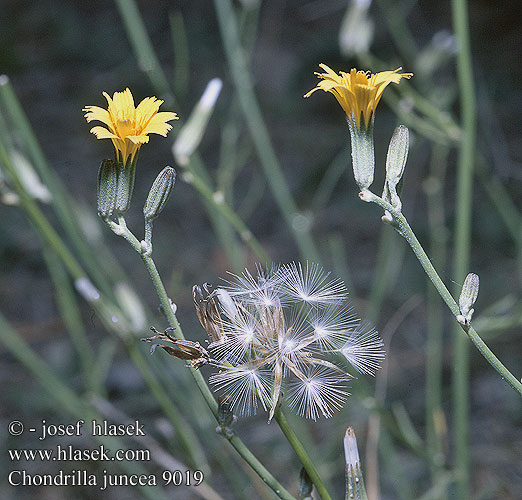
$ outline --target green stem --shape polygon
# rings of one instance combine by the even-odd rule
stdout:
[[[0,159],[11,175],[14,186],[30,219],[47,242],[60,258],[71,275],[75,279],[86,278],[86,274],[44,216],[35,201],[27,195],[18,179],[5,150],[0,143]],[[141,253],[141,245],[137,238],[123,225],[121,230],[115,229],[121,226],[109,220],[111,229],[116,231],[129,242],[134,249],[139,252],[147,268],[169,321],[170,325],[178,328],[174,331],[180,338],[184,338],[171,306],[163,284],[152,259]],[[261,478],[282,500],[296,500],[293,496],[277,481],[248,449],[237,436],[232,435],[229,439],[230,443]],[[210,390],[206,384],[200,372],[192,370],[194,378],[212,412],[216,417],[218,409],[217,404]],[[104,308],[103,301],[97,300],[91,303],[98,313],[103,321],[108,312]],[[111,321],[109,320],[103,322],[110,328]],[[33,361],[29,358],[28,364],[35,366]],[[15,344],[10,342],[10,347]]]
[[[461,108],[462,138],[459,155],[457,181],[454,272],[457,283],[462,283],[468,271],[471,235],[472,201],[472,187],[475,151],[476,131],[475,95],[472,68],[467,6],[467,0],[451,0],[454,31],[459,45],[456,62]],[[454,343],[453,398],[454,412],[455,458],[457,473],[457,494],[459,499],[464,500],[470,498],[470,460],[468,431],[469,433],[469,352],[467,344],[462,336],[455,336]]]
[[[296,500],[274,477],[259,461],[246,446],[240,438],[235,433],[231,433],[231,435],[226,437],[230,443],[240,455],[252,468],[261,478],[265,484],[267,484],[275,493],[278,497],[284,500]]]
[[[157,89],[164,100],[167,107],[177,107],[175,98],[170,86],[169,81],[164,72],[156,55],[146,29],[137,4],[134,0],[115,0],[116,4],[128,37],[138,61],[140,67],[148,77],[153,87]]]
[[[99,415],[72,390],[62,380],[49,366],[13,329],[0,312],[0,340],[11,352],[16,358],[39,382],[56,402],[59,407],[79,419],[83,419],[87,422],[94,420],[100,420]],[[125,448],[124,443],[116,437],[106,436],[99,436],[95,438],[109,449],[115,450]],[[122,461],[117,464],[128,474],[142,474],[146,472],[138,462]],[[141,494],[150,500],[166,499],[162,491],[154,491],[150,488],[140,486]]]
[[[124,224],[124,219],[120,217],[120,230],[117,232],[128,241],[131,245],[140,255],[150,276],[151,280],[160,302],[162,310],[165,315],[170,326],[174,328],[173,335],[179,339],[185,339],[183,332],[175,314],[171,302],[155,264],[152,258],[142,252],[141,244],[138,240]],[[275,478],[250,451],[237,435],[232,432],[226,437],[230,443],[242,457],[271,489],[283,500],[296,500]],[[191,373],[194,378],[197,385],[210,410],[217,420],[218,416],[218,405],[213,395],[201,373],[197,370],[191,368]]]
[[[289,424],[279,405],[274,414],[274,417],[286,438],[294,450],[297,456],[317,490],[318,493],[322,500],[332,500],[326,488],[314,466],[304,448],[298,439],[292,428]]]
[[[192,427],[187,423],[176,407],[170,400],[167,393],[162,385],[161,385],[145,359],[142,352],[137,348],[135,342],[131,341],[127,346],[130,357],[134,363],[139,369],[148,386],[155,397],[166,416],[172,424],[177,437],[190,462],[186,464],[196,468],[202,469],[206,472],[210,471],[210,467],[205,456],[200,441]]]
[[[85,273],[69,250],[64,244],[60,237],[49,223],[34,200],[28,196],[20,182],[12,165],[9,158],[0,143],[0,159],[11,176],[11,181],[21,199],[22,205],[28,214],[30,219],[49,246],[63,262],[70,275],[76,280],[83,278],[88,279]],[[111,331],[116,327],[110,319],[112,315],[108,310],[114,306],[106,303],[106,301],[97,299],[91,303],[104,323]],[[164,411],[167,407],[166,413],[172,415],[177,412],[166,396],[157,399]],[[125,227],[123,236],[129,238],[131,244],[136,245],[141,249],[140,243]],[[136,366],[142,370],[147,366],[144,362]],[[156,396],[160,395],[157,386],[153,392]],[[188,446],[191,444],[187,441],[184,445]],[[122,332],[116,330],[120,336]],[[147,376],[143,376],[147,381]]]
[[[92,368],[95,363],[95,355],[86,333],[82,320],[77,299],[70,281],[69,276],[63,268],[59,257],[44,242],[43,249],[43,254],[47,267],[55,288],[58,308],[66,326],[67,331],[76,350],[77,355],[79,359],[85,381],[86,386],[88,390],[96,394],[102,393],[103,387]]]
[[[275,478],[261,463],[245,445],[238,436],[232,433],[231,437],[227,437],[230,443],[243,458],[272,490],[281,498],[285,500],[296,500]],[[149,273],[163,310],[168,320],[170,326],[175,328],[174,334],[177,338],[184,339],[184,336],[178,321],[173,311],[170,300],[167,294],[160,276],[153,260],[148,256],[141,254],[144,263]],[[190,370],[200,391],[213,414],[217,420],[218,412],[218,406],[214,397],[201,373],[197,370]]]
[[[254,252],[257,258],[266,263],[270,263],[270,258],[254,235],[239,216],[231,208],[224,199],[217,199],[214,193],[205,181],[192,166],[190,163],[183,178],[183,179],[194,187],[204,199],[218,211],[235,229],[244,243]]]
[[[111,296],[112,292],[106,275],[97,262],[92,248],[88,243],[82,230],[76,219],[75,208],[63,185],[60,180],[50,167],[40,146],[29,121],[7,77],[2,77],[0,84],[0,100],[5,108],[16,130],[22,138],[24,144],[35,168],[52,195],[52,205],[63,229],[68,236],[68,240],[95,283],[106,295]],[[3,148],[7,148],[5,141],[4,144]]]
[[[431,262],[407,221],[403,214],[399,212],[390,204],[370,191],[366,190],[358,194],[362,201],[374,203],[390,213],[393,218],[392,225],[407,241],[428,276],[437,290],[439,294],[455,317],[460,314],[459,307],[437,273]],[[486,345],[472,326],[459,324],[482,355],[510,386],[518,393],[522,396],[522,384],[501,362]]]
[[[74,279],[86,278],[86,274],[77,262],[54,229],[47,220],[39,208],[37,203],[28,195],[18,177],[5,148],[0,143],[0,162],[3,164],[10,176],[10,181],[20,197],[21,203],[28,214],[30,219],[40,232],[52,248],[60,257],[62,261]]]
[[[285,178],[280,164],[276,155],[256,97],[253,90],[254,87],[243,48],[241,44],[235,13],[230,0],[215,0],[214,2],[227,59],[243,113],[258,156],[277,204],[288,226],[292,232],[296,242],[303,257],[319,262],[319,254],[306,224],[300,224],[298,220],[300,215]]]
[[[436,290],[427,283],[427,320],[426,359],[425,403],[426,441],[428,452],[432,459],[430,467],[432,483],[434,486],[443,482],[445,472],[443,466],[445,461],[443,441],[443,428],[440,421],[443,417],[442,402],[443,339],[444,323],[442,305],[438,298]],[[430,253],[434,262],[439,266],[445,266],[446,244],[445,217],[443,193],[443,187],[446,174],[448,148],[434,145],[432,152],[430,175],[424,183],[428,210],[428,221],[430,233]],[[447,498],[447,493],[441,485],[440,500]]]
[[[400,271],[404,257],[404,245],[401,241],[394,238],[394,232],[391,228],[384,226],[381,231],[377,253],[377,260],[374,272],[374,277],[369,296],[369,301],[366,313],[367,319],[374,324],[377,325],[384,300],[388,291],[391,290]]]

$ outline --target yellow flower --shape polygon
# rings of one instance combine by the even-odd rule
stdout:
[[[131,91],[127,88],[122,92],[115,92],[112,98],[105,92],[102,92],[108,103],[108,110],[94,105],[83,108],[87,122],[100,121],[108,127],[96,126],[89,130],[99,139],[111,139],[116,151],[117,159],[125,165],[130,158],[132,162],[141,145],[149,141],[148,134],[153,133],[161,135],[165,137],[173,127],[166,122],[179,118],[174,112],[158,112],[160,105],[164,102],[153,97],[144,98],[136,108]]]
[[[352,125],[360,131],[362,114],[366,130],[371,123],[377,106],[384,90],[391,83],[399,83],[402,78],[410,79],[413,73],[397,73],[403,68],[399,68],[394,71],[386,71],[373,74],[369,72],[359,71],[354,68],[348,73],[342,72],[338,75],[325,64],[318,65],[327,73],[315,73],[321,80],[314,89],[307,93],[304,97],[308,97],[315,91],[320,89],[333,94],[345,112]]]

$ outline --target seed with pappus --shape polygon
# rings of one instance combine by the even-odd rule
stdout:
[[[283,393],[290,407],[296,410],[299,415],[315,420],[322,415],[327,418],[342,408],[348,395],[347,383],[354,377],[345,370],[347,361],[360,373],[374,375],[384,357],[383,342],[374,330],[363,325],[355,315],[347,297],[347,291],[342,281],[330,278],[319,265],[308,263],[304,265],[292,263],[268,269],[258,268],[255,276],[246,270],[240,275],[232,275],[225,285],[212,291],[208,284],[203,289],[194,286],[194,297],[198,316],[210,339],[209,350],[213,365],[219,367],[219,372],[210,376],[210,383],[227,398],[234,410],[243,415],[254,414],[259,406],[269,413],[270,421]]]

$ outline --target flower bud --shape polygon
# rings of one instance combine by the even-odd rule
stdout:
[[[407,159],[409,147],[409,133],[408,128],[403,125],[399,125],[395,130],[392,136],[389,146],[386,163],[386,178],[383,193],[383,198],[391,204],[395,208],[400,211],[402,207],[401,201],[397,193],[397,186],[402,178]]]
[[[366,490],[364,484],[356,438],[353,428],[348,427],[345,434],[344,441],[344,446],[346,465],[346,499],[367,500]]]
[[[117,301],[121,309],[129,323],[129,325],[134,332],[140,332],[146,327],[146,315],[143,304],[133,288],[123,281],[116,284],[114,291]]]
[[[118,163],[110,159],[104,159],[101,164],[98,175],[97,194],[97,205],[98,215],[103,219],[110,217],[116,208],[116,196],[118,185]]]
[[[409,147],[409,131],[407,127],[403,125],[399,125],[395,130],[390,141],[386,163],[386,179],[390,184],[397,185],[402,177],[407,159]]]
[[[200,143],[222,87],[222,81],[218,78],[214,78],[208,84],[202,96],[192,112],[188,120],[179,133],[172,149],[174,157],[180,166],[187,166],[190,157],[198,147]]]
[[[237,417],[234,415],[233,410],[228,397],[226,396],[221,396],[218,401],[218,416],[217,414],[218,425],[216,428],[216,432],[220,434],[229,438],[233,436],[233,432],[232,427],[237,421]]]
[[[303,466],[300,471],[299,475],[298,490],[298,496],[299,500],[312,500],[312,495],[313,483],[310,478]]]
[[[156,178],[150,190],[144,206],[143,211],[145,218],[151,220],[157,217],[163,209],[169,197],[174,185],[176,176],[175,171],[171,166],[166,166],[159,174]]]
[[[474,311],[473,306],[478,297],[479,287],[479,276],[473,273],[468,273],[464,282],[459,299],[459,307],[461,314],[457,316],[457,320],[462,324],[469,325],[471,321]]]
[[[343,56],[349,57],[355,55],[363,55],[368,53],[370,45],[374,36],[374,24],[367,13],[372,0],[354,0],[349,3],[342,21],[339,33],[339,41],[340,51]]]
[[[133,160],[125,163],[118,162],[118,182],[116,196],[116,209],[119,214],[123,214],[128,211],[133,191],[137,156],[135,156]]]

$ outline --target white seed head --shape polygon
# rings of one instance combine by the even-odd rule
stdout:
[[[253,414],[260,405],[272,417],[279,400],[284,393],[291,407],[306,418],[329,417],[341,408],[348,395],[347,384],[353,377],[333,358],[341,353],[361,372],[373,375],[383,357],[382,343],[374,330],[362,328],[347,300],[347,292],[342,281],[333,279],[316,264],[308,263],[304,265],[294,263],[266,269],[258,268],[255,276],[246,270],[240,275],[231,275],[225,285],[217,289],[215,293],[218,317],[207,317],[208,321],[218,322],[223,334],[220,343],[210,343],[209,349],[214,365],[220,368],[219,373],[212,375],[209,381],[227,398],[235,412],[246,415]]]
[[[376,331],[369,325],[365,323],[361,323],[351,334],[340,351],[351,365],[360,373],[372,376],[376,376],[375,375],[385,357],[384,343]]]

